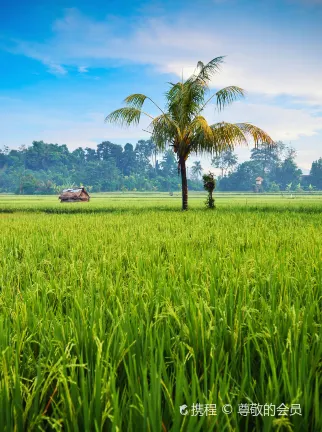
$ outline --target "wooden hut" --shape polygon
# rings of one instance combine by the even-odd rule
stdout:
[[[262,191],[262,183],[264,179],[260,176],[256,178],[255,183],[256,183],[255,186],[254,191],[257,192],[257,193]]]
[[[60,195],[59,198],[62,202],[87,202],[91,199],[84,187],[82,187],[78,188],[64,189]]]

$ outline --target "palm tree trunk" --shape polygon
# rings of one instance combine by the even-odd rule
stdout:
[[[186,162],[184,158],[181,158],[180,161],[180,168],[182,184],[182,210],[188,210],[188,188],[187,179]]]

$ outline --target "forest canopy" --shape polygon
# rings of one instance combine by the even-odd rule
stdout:
[[[16,149],[3,148],[0,152],[0,192],[23,194],[54,194],[66,187],[84,185],[92,192],[119,191],[179,191],[181,187],[176,157],[171,149],[157,155],[153,142],[149,140],[140,140],[135,145],[128,143],[124,146],[105,141],[97,145],[96,149],[79,147],[71,152],[65,144],[48,144],[41,141],[34,141],[30,147],[22,146]],[[295,162],[296,152],[279,141],[274,149],[263,146],[251,150],[250,160],[239,163],[236,154],[231,151],[227,151],[212,159],[212,166],[219,169],[220,173],[215,190],[228,191],[254,191],[255,178],[259,176],[263,177],[262,191],[276,192],[287,190],[296,191],[322,189],[322,158],[312,163],[310,175],[304,175]],[[188,186],[190,190],[203,190],[202,175],[203,169],[199,161],[195,161],[189,172]]]

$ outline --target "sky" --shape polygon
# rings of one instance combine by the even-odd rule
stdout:
[[[236,85],[246,90],[246,98],[218,113],[213,104],[207,107],[205,114],[207,121],[250,122],[268,132],[275,141],[280,140],[297,149],[297,164],[308,174],[312,161],[322,157],[322,23],[322,0],[175,0],[152,1],[98,0],[86,1],[53,0],[2,1],[0,25],[0,147],[17,148],[23,144],[29,146],[35,140],[68,145],[71,150],[80,147],[93,147],[106,140],[121,144],[150,138],[144,130],[148,124],[145,120],[137,127],[123,129],[104,123],[104,118],[113,110],[121,107],[125,96],[134,93],[144,93],[154,99],[160,106],[164,106],[164,96],[169,83],[190,76],[199,60],[205,63],[215,57],[226,56],[222,67],[211,83],[213,92],[228,85]],[[237,150],[240,163],[250,157],[250,149]],[[210,158],[193,157],[190,161],[201,160],[205,169],[210,168]],[[153,105],[147,105],[144,109],[153,115],[157,114]]]

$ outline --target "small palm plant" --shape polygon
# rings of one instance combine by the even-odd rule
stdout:
[[[308,187],[308,190],[311,194],[316,188],[314,185],[313,187],[311,183]]]
[[[239,123],[235,124],[220,122],[210,125],[203,115],[203,111],[211,101],[215,101],[216,108],[220,111],[240,97],[244,96],[244,90],[236,86],[230,86],[222,89],[210,95],[210,81],[219,70],[224,58],[218,57],[205,64],[199,61],[193,75],[184,82],[170,83],[170,88],[166,94],[166,105],[164,109],[160,108],[151,98],[143,94],[132,94],[125,99],[125,107],[115,110],[106,117],[105,121],[124,126],[139,124],[142,114],[150,119],[149,131],[151,135],[151,140],[159,151],[163,151],[170,146],[176,155],[178,164],[178,171],[181,175],[182,191],[182,210],[188,210],[188,191],[186,161],[191,153],[200,154],[209,153],[213,155],[217,155],[228,149],[233,149],[237,145],[246,145],[249,139],[253,140],[256,148],[259,144],[274,145],[272,138],[259,128],[249,123]],[[143,106],[146,101],[150,101],[161,114],[154,116],[143,110]]]
[[[208,174],[204,174],[203,177],[204,189],[208,192],[208,196],[205,205],[209,208],[215,208],[215,202],[213,198],[213,192],[215,188],[216,184],[216,181],[213,174],[210,171]]]
[[[292,187],[292,182],[288,184],[287,184],[285,188],[285,191],[290,192]]]

